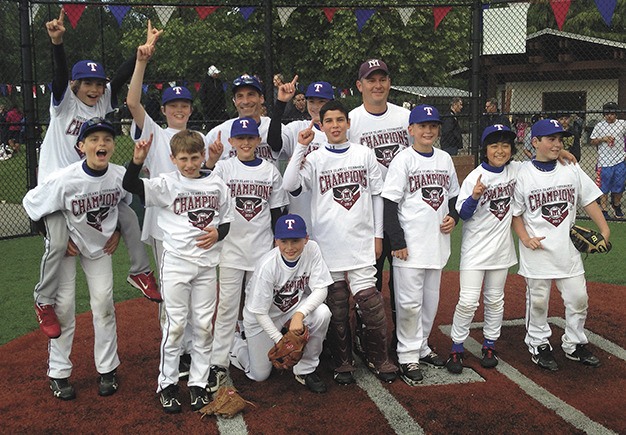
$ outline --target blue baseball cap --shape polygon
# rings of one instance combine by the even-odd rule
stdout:
[[[95,61],[91,60],[81,60],[74,65],[72,69],[72,80],[86,79],[89,78],[101,79],[107,81],[108,79],[105,74],[103,66],[99,63]]]
[[[242,117],[244,118],[239,118],[233,121],[231,128],[231,132],[230,137],[245,136],[260,136],[257,122],[253,118],[247,117]]]
[[[532,125],[531,130],[531,137],[549,136],[552,135],[560,134],[564,137],[572,136],[573,133],[564,130],[561,124],[557,120],[553,119],[545,119],[538,121]]]
[[[298,239],[307,237],[307,230],[305,221],[299,215],[293,214],[288,214],[280,217],[277,222],[275,228],[275,239]]]
[[[94,132],[99,131],[106,131],[110,133],[115,138],[115,130],[111,122],[103,118],[97,117],[96,118],[92,118],[84,122],[81,126],[78,137],[77,142],[84,141],[87,136]]]
[[[161,105],[164,106],[169,102],[175,100],[186,100],[193,101],[192,95],[188,88],[181,86],[175,86],[166,89],[163,91]]]
[[[262,95],[263,93],[263,89],[261,84],[257,78],[253,76],[247,74],[243,74],[245,75],[240,76],[233,81],[232,88],[233,93],[240,87],[246,86],[250,86],[254,88]]]
[[[441,122],[438,110],[434,106],[426,105],[417,105],[410,113],[409,120],[409,124],[420,123],[432,122],[441,123]]]
[[[486,127],[482,134],[481,140],[481,144],[486,145],[486,140],[490,135],[495,133],[499,133],[503,135],[513,141],[516,139],[516,135],[510,128],[505,125],[501,124],[494,124]]]
[[[334,100],[334,94],[332,86],[330,83],[323,81],[314,82],[309,85],[306,90],[305,95],[306,98],[321,98],[329,100]]]

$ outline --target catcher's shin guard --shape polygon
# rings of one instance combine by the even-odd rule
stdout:
[[[361,291],[355,295],[355,300],[362,321],[365,326],[365,330],[363,346],[367,356],[368,361],[381,373],[395,373],[398,369],[389,359],[387,349],[387,324],[382,295],[374,286]]]
[[[354,370],[354,363],[352,353],[352,341],[349,320],[349,301],[350,293],[346,281],[338,281],[328,287],[328,293],[326,302],[332,314],[329,328],[327,334],[327,341],[337,372],[348,372]]]

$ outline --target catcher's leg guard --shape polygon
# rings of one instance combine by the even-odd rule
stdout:
[[[328,294],[326,302],[332,314],[329,328],[327,334],[327,340],[335,366],[335,372],[350,372],[354,370],[354,363],[352,353],[352,341],[349,320],[349,299],[350,293],[346,281],[338,281],[328,287]]]
[[[355,295],[355,299],[361,319],[365,327],[364,347],[366,351],[369,363],[373,365],[377,373],[395,373],[398,369],[389,359],[387,351],[387,324],[382,295],[374,286],[361,291]]]

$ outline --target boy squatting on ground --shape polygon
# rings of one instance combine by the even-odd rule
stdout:
[[[59,286],[53,301],[60,326],[60,337],[49,340],[48,376],[54,396],[63,400],[75,399],[75,391],[69,380],[72,370],[70,357],[75,329],[75,291],[76,261],[74,257],[78,255],[87,280],[94,327],[94,357],[96,369],[100,375],[98,379],[98,394],[102,396],[113,395],[117,390],[116,370],[120,363],[117,352],[117,343],[115,311],[113,300],[113,276],[111,256],[117,245],[111,246],[108,241],[118,226],[118,204],[123,201],[130,203],[133,197],[122,190],[122,181],[125,171],[123,167],[108,163],[115,149],[114,127],[106,119],[94,118],[83,123],[78,136],[78,147],[86,156],[85,160],[76,162],[54,173],[24,197],[23,205],[30,218],[37,221],[54,212],[61,212],[70,237],[66,255],[59,264],[58,275]]]
[[[513,227],[519,238],[520,262],[519,274],[526,278],[526,332],[525,342],[532,356],[532,361],[542,368],[554,371],[558,369],[549,341],[551,330],[547,320],[551,284],[554,280],[564,302],[566,324],[561,346],[567,358],[589,366],[598,367],[601,361],[586,348],[588,340],[583,330],[588,310],[588,298],[581,255],[570,240],[570,230],[575,222],[578,202],[582,204],[585,211],[598,227],[603,237],[609,241],[610,231],[596,200],[602,193],[578,165],[557,165],[556,160],[563,146],[562,136],[572,134],[564,130],[557,120],[545,119],[538,122],[532,126],[532,143],[536,150],[536,158],[530,162],[526,162],[520,167],[514,193],[513,216]]]
[[[83,122],[95,117],[103,117],[114,109],[111,104],[116,101],[118,92],[131,75],[134,57],[121,65],[116,76],[109,84],[102,65],[94,61],[84,60],[77,62],[72,69],[72,76],[69,82],[67,63],[63,45],[63,36],[65,32],[63,8],[59,17],[45,24],[52,42],[54,61],[54,71],[50,109],[50,123],[41,148],[37,181],[42,182],[54,172],[82,159],[84,155],[77,146],[76,138]],[[56,338],[62,333],[54,307],[58,286],[59,268],[64,258],[68,241],[68,230],[61,212],[48,215],[41,222],[45,239],[45,248],[41,263],[40,279],[34,290],[35,308],[41,329],[49,338]],[[119,227],[128,250],[131,264],[128,282],[140,290],[148,298],[155,301],[161,300],[145,249],[140,242],[140,230],[136,215],[128,205],[123,202],[119,204]],[[118,245],[120,232],[115,231],[108,246]],[[146,44],[154,44],[155,37],[149,25]]]
[[[124,178],[124,188],[140,196],[148,207],[160,207],[156,222],[163,231],[163,256],[161,260],[161,286],[167,319],[162,329],[161,352],[157,392],[160,396],[161,405],[166,413],[176,413],[181,411],[181,404],[178,396],[179,362],[184,331],[189,318],[192,323],[192,356],[188,382],[192,410],[196,411],[209,403],[206,388],[210,370],[210,356],[212,341],[212,320],[215,310],[217,295],[217,269],[222,243],[218,243],[227,235],[233,218],[228,189],[224,181],[213,172],[208,174],[199,172],[205,159],[205,145],[201,133],[183,129],[171,138],[171,158],[178,170],[148,179],[139,179],[139,173],[150,149],[151,141],[138,141],[135,147],[133,159]],[[207,248],[198,246],[196,240],[204,231],[210,235],[211,246]]]
[[[391,161],[382,193],[384,200],[385,229],[390,238],[393,260],[395,289],[397,352],[401,378],[409,385],[414,386],[421,382],[423,378],[419,362],[433,353],[428,344],[428,338],[432,328],[438,305],[442,270],[450,255],[450,234],[458,221],[455,205],[459,190],[458,180],[452,159],[449,154],[433,146],[439,134],[441,122],[437,109],[427,105],[419,105],[410,112],[408,132],[414,138],[412,147],[404,149]],[[434,366],[440,368],[444,366],[443,362]]]
[[[261,142],[258,124],[252,117],[235,119],[231,124],[228,141],[229,145],[236,150],[236,157],[217,161],[223,150],[223,145],[219,139],[211,145],[207,167],[214,168],[214,173],[225,181],[229,188],[231,204],[234,214],[230,232],[224,241],[220,257],[219,300],[214,327],[214,338],[211,356],[211,371],[207,387],[210,392],[215,392],[226,379],[228,374],[227,370],[230,364],[229,354],[235,334],[236,326],[242,333],[243,323],[237,321],[241,306],[242,289],[251,277],[256,264],[262,256],[273,248],[273,228],[284,207],[288,204],[287,194],[282,190],[282,178],[277,168],[272,163],[255,156],[255,150]]]
[[[384,382],[393,382],[396,377],[397,368],[389,359],[387,352],[387,325],[382,296],[375,286],[375,262],[382,249],[382,201],[380,194],[383,184],[381,173],[372,150],[347,141],[347,131],[349,127],[348,112],[340,102],[333,100],[326,103],[320,111],[321,127],[327,138],[324,146],[312,152],[303,160],[304,154],[315,135],[311,127],[301,132],[298,145],[285,171],[283,188],[296,196],[301,190],[312,191],[313,201],[311,209],[312,213],[313,232],[334,281],[328,288],[327,304],[332,314],[327,340],[335,365],[334,380],[341,384],[350,384],[355,382],[353,375],[352,341],[349,320],[349,297],[352,292],[363,322],[367,328],[363,344],[369,368]]]
[[[302,358],[292,369],[296,380],[315,393],[326,393],[326,386],[316,372],[323,343],[329,325],[331,314],[324,302],[327,295],[327,288],[333,281],[316,242],[309,240],[305,222],[299,215],[289,214],[280,217],[275,227],[275,237],[276,247],[262,257],[255,267],[255,271],[246,289],[246,301],[244,311],[245,338],[240,334],[236,335],[230,355],[231,363],[245,372],[246,376],[255,381],[264,381],[271,375],[272,365],[268,358],[268,351],[284,337],[280,330],[289,322],[288,328],[297,333],[302,332],[305,324],[309,329],[309,340],[304,350]]]

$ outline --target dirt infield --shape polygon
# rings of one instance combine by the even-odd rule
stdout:
[[[590,312],[586,327],[590,332],[591,349],[603,360],[598,369],[587,368],[566,359],[558,346],[563,327],[555,326],[564,315],[560,294],[553,288],[549,315],[554,318],[552,342],[560,371],[554,372],[542,371],[533,364],[523,342],[524,286],[520,276],[510,276],[506,288],[505,321],[498,349],[501,362],[497,369],[489,370],[481,368],[477,356],[482,338],[480,328],[473,329],[466,345],[466,373],[475,377],[465,381],[442,370],[427,369],[424,385],[411,388],[400,380],[384,386],[363,368],[357,372],[358,385],[340,386],[333,382],[328,359],[322,359],[320,374],[329,386],[328,394],[314,395],[294,380],[290,373],[273,373],[269,380],[258,384],[250,381],[237,369],[231,368],[231,375],[242,396],[256,405],[247,409],[243,417],[231,420],[204,418],[190,412],[187,390],[183,383],[181,390],[184,413],[172,416],[162,413],[155,393],[158,365],[159,334],[156,305],[141,298],[116,304],[121,365],[118,370],[120,389],[114,396],[102,398],[97,395],[96,375],[93,364],[93,337],[90,313],[78,316],[73,356],[74,370],[71,378],[77,393],[77,400],[66,402],[53,398],[47,384],[46,369],[47,349],[45,336],[36,331],[0,347],[0,409],[3,433],[134,433],[142,431],[225,433],[341,433],[345,434],[392,433],[530,433],[547,432],[570,433],[626,433],[626,397],[626,354],[625,287],[589,282]],[[444,273],[440,307],[430,342],[442,355],[448,352],[451,340],[443,333],[451,321],[458,294],[458,273]],[[474,321],[482,322],[482,304]]]

